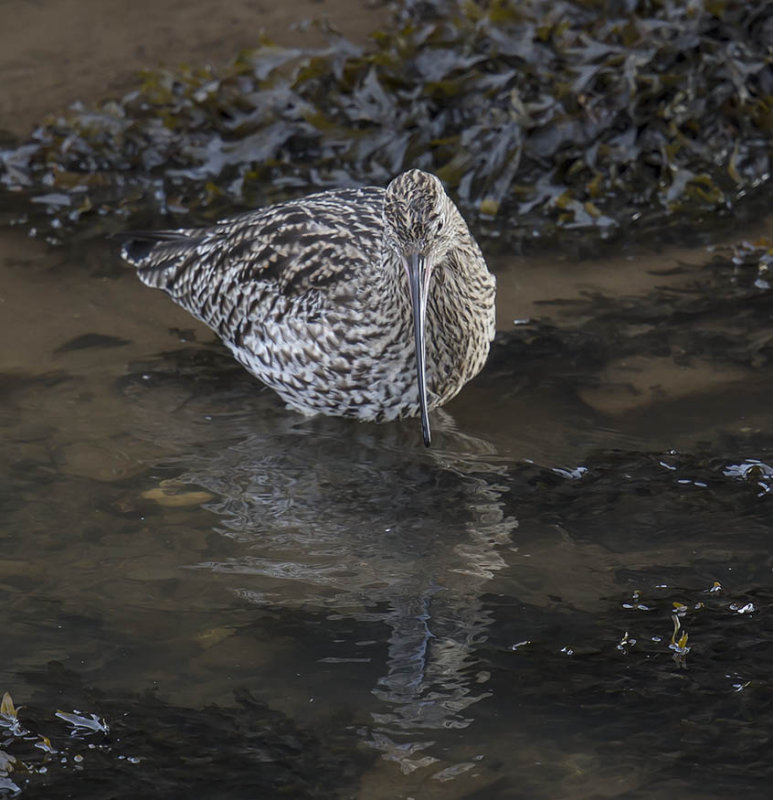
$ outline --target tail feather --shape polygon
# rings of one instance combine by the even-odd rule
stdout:
[[[121,257],[129,264],[135,267],[141,280],[147,285],[170,291],[178,276],[195,256],[195,248],[204,240],[199,231],[177,230],[179,231],[132,231],[122,235]]]
[[[162,259],[165,253],[190,249],[198,244],[201,238],[195,231],[179,230],[175,231],[129,231],[119,235],[122,240],[121,253],[122,258],[132,265],[139,268],[152,266],[152,262]]]

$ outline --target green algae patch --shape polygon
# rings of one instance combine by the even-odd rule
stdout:
[[[712,228],[757,198],[768,199],[773,149],[773,4],[733,0],[671,1],[597,0],[405,3],[389,30],[375,33],[363,49],[330,30],[327,48],[282,48],[265,40],[218,72],[204,66],[144,74],[136,91],[93,108],[75,106],[66,117],[46,121],[27,140],[0,149],[0,183],[10,196],[0,199],[0,215],[58,241],[70,231],[104,232],[169,216],[172,223],[204,220],[323,188],[384,183],[403,169],[417,167],[438,173],[479,233],[512,242],[533,239],[572,242],[674,227]]]

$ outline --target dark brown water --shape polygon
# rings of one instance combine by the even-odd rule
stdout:
[[[501,335],[486,371],[434,420],[436,447],[424,450],[417,421],[381,426],[299,417],[242,371],[202,327],[120,267],[116,253],[101,243],[57,250],[7,229],[0,234],[1,630],[0,690],[12,694],[19,720],[0,716],[1,749],[17,759],[0,792],[21,788],[24,797],[151,797],[435,798],[766,797],[771,774],[773,622],[771,374],[773,295],[756,271],[719,262],[703,247],[590,261],[506,259],[497,262]]]

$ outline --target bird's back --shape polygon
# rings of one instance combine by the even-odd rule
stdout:
[[[402,383],[392,381],[393,371],[411,372],[401,363],[411,358],[410,338],[396,368],[394,355],[379,361],[378,352],[391,351],[395,327],[386,308],[371,313],[378,300],[373,296],[382,277],[384,189],[369,187],[324,192],[221,221],[210,228],[134,234],[123,247],[122,257],[136,268],[140,278],[146,285],[166,291],[176,302],[214,330],[247,369],[277,391],[295,409],[305,413],[325,413],[369,419],[400,417]]]
[[[381,246],[383,190],[371,187],[328,191],[227,219],[207,228],[132,234],[122,248],[122,258],[137,268],[140,279],[149,286],[164,290],[178,303],[215,330],[227,341],[239,331],[229,329],[236,321],[234,314],[247,300],[253,309],[250,315],[253,320],[262,305],[264,314],[312,311],[325,303],[327,295],[358,274],[377,269]]]
[[[395,251],[395,226],[386,224],[388,189],[370,187],[323,192],[218,222],[211,227],[132,235],[121,252],[145,284],[166,291],[176,302],[214,330],[247,369],[277,391],[295,410],[381,421],[419,414],[414,329],[408,285],[401,257]],[[427,310],[427,386],[431,408],[448,400],[483,366],[493,329],[494,280],[458,211],[443,193],[439,181],[416,171],[403,174],[408,192],[419,192],[405,198],[410,213],[432,212],[432,202],[448,203],[448,230],[456,232],[447,242]]]

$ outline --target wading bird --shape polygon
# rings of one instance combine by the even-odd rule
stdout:
[[[122,248],[122,258],[137,268],[140,279],[147,285],[164,290],[172,299],[215,331],[249,372],[275,390],[290,407],[305,414],[319,413],[381,422],[420,414],[424,443],[430,445],[429,411],[447,402],[483,367],[495,329],[495,281],[462,216],[435,176],[416,169],[397,175],[385,189],[375,187],[330,190],[226,219],[208,228],[130,234]]]

